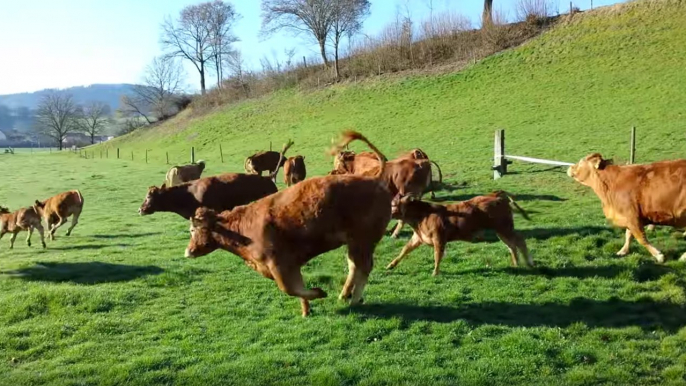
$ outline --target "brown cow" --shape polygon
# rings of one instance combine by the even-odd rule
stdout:
[[[176,213],[186,219],[191,218],[198,207],[205,207],[219,211],[228,210],[240,205],[244,205],[279,191],[273,180],[274,173],[265,177],[249,174],[225,173],[217,176],[207,177],[173,187],[150,187],[143,203],[139,209],[139,215],[148,215],[158,212],[171,212]],[[282,156],[293,143],[290,142],[283,147]]]
[[[632,236],[636,238],[651,254],[660,263],[664,262],[664,255],[647,240],[644,230],[645,225],[662,225],[680,228],[686,227],[686,160],[664,161],[647,164],[615,166],[610,160],[606,160],[597,152],[582,158],[579,162],[568,169],[568,175],[583,185],[591,187],[601,201],[604,214],[615,226],[626,228],[624,245],[616,255],[623,256],[628,254]],[[686,253],[680,257],[681,262],[686,260]]]
[[[77,189],[72,191],[64,192],[43,201],[36,200],[34,206],[46,222],[49,235],[51,240],[55,240],[55,231],[60,227],[67,222],[68,217],[72,216],[71,225],[65,235],[70,236],[72,231],[77,224],[82,211],[84,202],[82,194]]]
[[[287,159],[283,158],[284,152],[280,153],[275,151],[269,151],[262,151],[247,157],[244,163],[244,168],[247,174],[257,174],[261,176],[264,171],[268,172],[272,171],[273,178],[277,177],[278,169],[282,167]]]
[[[44,229],[41,221],[41,217],[36,207],[35,206],[20,209],[12,213],[6,208],[0,206],[0,239],[7,233],[11,233],[12,235],[10,239],[10,249],[13,249],[14,244],[17,234],[22,231],[28,231],[26,242],[29,247],[31,246],[31,237],[34,229],[38,230],[43,248],[47,247],[46,246],[44,238]]]
[[[444,254],[447,242],[459,240],[466,241],[471,241],[484,230],[490,229],[495,231],[498,236],[507,246],[510,252],[513,266],[517,266],[518,262],[517,248],[525,255],[527,266],[533,266],[533,262],[526,245],[525,241],[515,230],[511,204],[528,220],[528,215],[521,209],[507,193],[500,191],[483,196],[478,196],[468,200],[449,205],[441,205],[415,200],[410,197],[397,198],[393,200],[393,217],[401,219],[409,224],[413,229],[414,233],[411,239],[402,250],[399,256],[388,265],[386,269],[393,269],[407,255],[422,244],[432,245],[434,249],[434,276],[439,275],[439,266]]]
[[[291,296],[301,297],[302,316],[307,316],[310,311],[309,301],[328,296],[321,288],[306,289],[301,272],[301,267],[316,256],[344,245],[348,247],[349,274],[340,294],[340,299],[350,299],[352,305],[359,302],[373,266],[373,254],[377,243],[381,240],[391,216],[391,195],[385,185],[375,178],[347,175],[311,178],[254,203],[217,214],[213,211],[203,208],[198,209],[191,221],[191,238],[185,256],[195,258],[221,248],[241,257],[251,267],[267,278],[275,280],[280,290]],[[353,132],[345,132],[343,144],[356,139],[361,140],[373,147],[361,134]]]
[[[284,183],[288,186],[290,186],[304,180],[306,177],[306,169],[304,161],[304,156],[297,155],[293,157],[288,158],[284,165]]]
[[[174,166],[167,172],[164,185],[167,187],[177,186],[177,185],[199,179],[206,166],[204,160],[199,160],[198,163],[180,166]]]

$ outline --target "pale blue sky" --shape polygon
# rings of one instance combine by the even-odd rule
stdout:
[[[201,2],[196,0],[0,0],[0,94],[35,91],[46,88],[60,88],[97,83],[134,83],[139,81],[144,67],[156,55],[161,53],[158,42],[161,22],[168,15],[176,16],[184,6]],[[284,49],[297,47],[297,57],[317,55],[317,50],[310,40],[293,37],[284,32],[264,41],[258,36],[260,27],[260,0],[231,0],[242,17],[234,31],[241,41],[238,45],[251,68],[257,68],[261,57],[284,56]],[[417,21],[429,17],[428,0],[372,0],[371,16],[365,22],[364,33],[374,35],[395,18],[397,6],[410,10],[413,20]],[[457,11],[471,19],[474,26],[478,25],[483,0],[433,0],[435,13],[449,9]],[[494,6],[513,16],[515,0],[494,0]],[[187,67],[189,90],[197,89],[197,76],[192,67]],[[569,7],[569,0],[553,0],[562,13]],[[583,9],[589,8],[592,0],[574,0],[574,4]],[[594,7],[620,2],[616,0],[593,0]]]

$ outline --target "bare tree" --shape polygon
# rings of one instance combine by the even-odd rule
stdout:
[[[230,32],[234,22],[238,16],[231,5],[220,1],[214,1],[185,7],[180,13],[179,17],[175,22],[170,18],[166,18],[162,25],[162,33],[161,44],[171,57],[179,57],[191,62],[197,70],[200,76],[200,86],[202,95],[206,93],[206,79],[207,65],[213,61],[220,67],[221,65],[219,58],[225,51],[227,46],[236,40]],[[221,77],[221,71],[219,71],[218,77]]]
[[[156,120],[161,120],[167,118],[177,112],[177,108],[175,102],[179,94],[184,90],[183,81],[185,74],[179,62],[172,57],[155,57],[145,70],[142,83],[133,87],[131,95],[122,96],[120,111],[126,116],[142,116],[148,124],[152,123],[151,115]]]
[[[240,50],[234,50],[227,54],[224,60],[226,65],[231,73],[237,84],[243,91],[246,98],[249,97],[249,88],[246,79],[245,61]]]
[[[210,37],[210,44],[212,56],[212,61],[215,67],[215,72],[217,76],[217,87],[221,87],[221,82],[224,77],[223,72],[223,58],[227,55],[231,53],[231,45],[239,40],[232,32],[234,24],[239,17],[234,8],[231,4],[218,0],[198,5],[204,8],[207,15],[207,19]]]
[[[77,121],[77,105],[75,104],[71,95],[55,92],[43,97],[36,112],[36,128],[39,133],[47,136],[53,139],[57,142],[59,150],[62,150],[64,140],[68,134],[77,128],[76,119]]]
[[[334,50],[334,63],[336,79],[340,79],[339,56],[339,49],[341,40],[345,34],[349,37],[359,32],[362,27],[362,22],[365,17],[369,15],[371,5],[369,0],[329,0],[333,3],[332,14],[331,38]]]
[[[100,134],[107,125],[110,108],[107,104],[100,102],[92,102],[80,109],[76,123],[79,129],[88,135],[91,140],[91,144],[95,144],[95,136]]]
[[[484,25],[488,25],[492,23],[492,18],[493,0],[484,0],[484,5],[482,19],[482,24]]]
[[[311,34],[317,42],[320,48],[320,53],[326,67],[330,66],[326,53],[326,44],[328,36],[333,24],[333,0],[262,0],[262,32],[268,35],[283,29],[292,31],[296,34],[305,33]]]

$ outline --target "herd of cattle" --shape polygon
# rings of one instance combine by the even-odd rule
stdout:
[[[430,191],[433,196],[432,165],[436,166],[441,181],[440,168],[419,148],[390,161],[365,137],[355,131],[346,131],[331,153],[334,157],[334,168],[328,175],[306,179],[304,156],[284,157],[293,142],[289,141],[280,152],[260,152],[245,160],[246,173],[228,173],[201,178],[205,162],[171,168],[162,186],[149,188],[139,213],[172,212],[190,220],[190,241],[184,256],[194,258],[222,249],[239,256],[252,268],[264,276],[275,281],[282,292],[300,298],[303,317],[310,313],[309,301],[328,296],[321,288],[306,288],[300,268],[315,256],[347,245],[349,273],[339,297],[353,304],[360,302],[372,267],[375,247],[384,235],[391,219],[399,220],[392,237],[396,236],[405,222],[415,232],[400,254],[386,267],[391,270],[408,254],[424,243],[434,247],[434,275],[438,275],[447,242],[458,240],[471,241],[485,230],[493,230],[509,249],[513,265],[517,265],[520,251],[528,267],[534,264],[524,239],[514,230],[513,209],[528,219],[526,212],[507,193],[500,191],[450,205],[442,205],[421,201],[422,196]],[[664,225],[679,228],[686,227],[686,160],[666,161],[640,165],[616,165],[594,152],[568,169],[568,175],[583,185],[590,186],[601,200],[604,213],[615,225],[626,229],[625,243],[617,255],[627,255],[633,236],[662,264],[664,255],[647,241],[644,226]],[[47,224],[50,236],[72,216],[68,236],[76,225],[83,206],[83,197],[78,190],[63,193],[14,212],[0,206],[0,237],[11,232],[10,249],[19,231],[28,231],[27,245],[34,229],[38,230],[45,248],[43,221]],[[355,139],[366,143],[373,152],[355,153],[344,149]],[[275,179],[280,167],[284,167],[284,182],[290,187],[278,192]],[[686,253],[679,259],[686,260]]]

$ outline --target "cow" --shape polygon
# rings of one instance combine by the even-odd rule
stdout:
[[[304,180],[306,177],[306,169],[304,161],[305,157],[298,155],[296,156],[288,158],[284,165],[284,183],[288,186],[290,186]]]
[[[11,213],[8,208],[0,206],[0,239],[7,233],[11,233],[10,244],[10,249],[13,249],[17,234],[22,231],[28,231],[26,242],[29,247],[31,246],[31,239],[34,229],[38,230],[41,239],[42,247],[46,247],[44,236],[44,229],[41,221],[41,217],[36,207],[33,206],[20,209]]]
[[[628,254],[632,237],[636,238],[640,244],[648,250],[658,263],[664,263],[664,255],[648,241],[643,228],[648,225],[659,225],[670,226],[678,229],[686,227],[686,160],[661,161],[648,164],[622,165],[614,165],[611,160],[605,160],[600,153],[592,153],[583,158],[576,164],[569,167],[567,174],[582,185],[590,187],[600,199],[605,217],[616,226],[625,229],[625,243],[617,253],[618,257]],[[679,261],[686,261],[686,253],[680,257]]]
[[[247,174],[257,174],[261,176],[264,171],[268,172],[272,171],[275,179],[279,168],[283,167],[286,159],[282,157],[282,154],[278,152],[269,150],[271,151],[263,151],[256,153],[251,156],[247,157],[244,163],[244,169]]]
[[[526,264],[531,267],[534,263],[526,245],[524,238],[515,231],[511,204],[524,218],[529,219],[527,214],[506,192],[499,191],[483,196],[478,196],[469,200],[447,205],[434,204],[414,199],[409,196],[393,198],[392,211],[393,218],[401,219],[409,224],[415,233],[399,254],[386,268],[391,269],[395,268],[403,258],[422,244],[432,245],[434,249],[434,265],[433,276],[437,276],[440,271],[440,264],[444,255],[446,244],[451,241],[472,241],[484,230],[494,230],[497,235],[507,246],[514,266],[518,265],[518,249],[526,258]]]
[[[372,152],[368,152],[354,153],[356,152],[345,150],[347,151],[341,151],[334,155],[333,170],[330,174],[354,174],[363,175],[371,172],[373,175],[379,166],[379,158]]]
[[[186,165],[172,167],[166,174],[164,185],[168,187],[176,186],[188,182],[199,179],[206,166],[204,160],[199,160],[197,163]]]
[[[144,200],[138,211],[141,216],[150,215],[156,212],[173,212],[188,220],[199,207],[205,207],[220,211],[232,209],[239,205],[244,205],[277,192],[278,188],[273,180],[273,173],[269,176],[264,177],[252,174],[225,173],[215,176],[202,178],[191,182],[171,187],[162,186],[158,187],[154,186],[150,187]],[[283,147],[282,156],[293,143],[289,142]]]
[[[348,275],[339,297],[343,300],[350,299],[351,304],[359,303],[373,265],[373,255],[376,245],[382,238],[391,216],[391,194],[384,183],[377,178],[352,175],[316,177],[303,181],[284,190],[250,204],[219,213],[206,208],[199,208],[191,219],[191,237],[184,255],[188,258],[196,258],[212,252],[217,249],[223,249],[240,257],[252,268],[264,276],[275,281],[280,290],[291,296],[300,297],[302,317],[310,314],[309,301],[328,296],[321,288],[306,289],[301,272],[301,267],[316,256],[344,245],[348,248]],[[353,140],[361,140],[374,149],[373,145],[361,134],[354,132],[345,132],[340,147]]]
[[[56,230],[67,222],[69,216],[72,216],[71,224],[67,231],[66,235],[70,236],[72,231],[77,224],[81,213],[83,209],[84,202],[83,197],[79,190],[73,190],[58,194],[43,201],[36,200],[34,206],[46,223],[49,234],[51,240],[55,240],[55,234]]]

